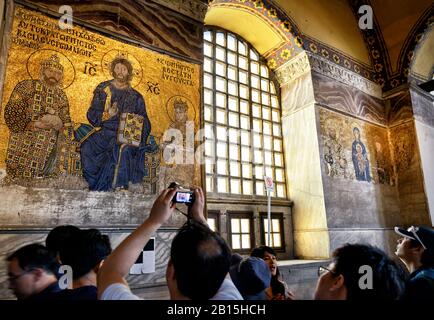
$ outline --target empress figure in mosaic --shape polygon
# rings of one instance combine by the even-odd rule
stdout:
[[[144,98],[140,93],[131,87],[131,82],[133,75],[133,68],[131,63],[126,59],[119,57],[113,60],[110,66],[113,79],[99,84],[94,91],[93,99],[86,116],[93,128],[81,144],[81,158],[83,169],[83,175],[89,185],[89,190],[103,191],[127,189],[130,183],[141,183],[145,175],[145,154],[147,150],[147,142],[151,129],[151,125],[147,115]]]

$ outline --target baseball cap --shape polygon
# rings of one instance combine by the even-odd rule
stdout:
[[[434,231],[432,228],[423,226],[412,226],[407,229],[396,227],[394,229],[397,234],[399,234],[404,237],[412,239],[420,243],[424,249],[434,250]]]
[[[265,291],[270,285],[271,277],[271,273],[267,264],[264,260],[256,257],[249,257],[242,260],[237,264],[235,264],[231,267],[229,272],[232,280],[239,291],[245,300],[267,300]]]

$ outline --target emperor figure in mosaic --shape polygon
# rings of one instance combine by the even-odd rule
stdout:
[[[366,148],[364,144],[361,140],[359,128],[355,127],[353,128],[354,140],[352,146],[352,158],[355,171],[355,176],[358,181],[365,181],[369,182],[371,181],[369,161],[367,155]]]
[[[61,162],[62,143],[73,140],[73,136],[67,96],[61,87],[63,76],[63,68],[57,55],[53,55],[40,63],[40,79],[20,81],[15,87],[5,108],[4,116],[6,124],[10,131],[9,141],[6,160],[6,169],[8,176],[14,179],[29,179],[55,176],[65,170]]]
[[[101,83],[96,87],[87,116],[92,128],[81,141],[81,157],[83,168],[83,175],[89,185],[89,190],[106,191],[118,189],[128,189],[130,183],[134,184],[143,182],[146,175],[145,160],[145,153],[152,152],[155,146],[150,139],[151,124],[148,118],[144,98],[140,93],[131,87],[131,82],[133,75],[133,68],[130,61],[121,57],[117,57],[111,62],[110,69],[113,79]]]

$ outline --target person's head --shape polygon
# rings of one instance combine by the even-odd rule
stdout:
[[[248,257],[231,266],[230,273],[231,278],[237,288],[245,300],[266,300],[265,288],[266,289],[270,287],[271,273],[267,264],[263,259],[256,257]]]
[[[130,61],[124,58],[120,57],[116,58],[111,62],[110,69],[112,76],[118,81],[122,83],[130,82],[132,80],[133,74],[133,69],[132,65]]]
[[[7,257],[8,267],[8,273],[9,287],[18,299],[25,299],[40,292],[57,280],[55,275],[58,268],[58,264],[53,253],[43,246],[39,244],[30,244],[19,249]]]
[[[170,255],[170,260],[167,266],[166,277],[171,297],[174,298],[181,295],[190,299],[197,300],[207,300],[211,298],[216,294],[229,270],[231,259],[231,252],[225,241],[216,233],[212,231],[205,225],[194,220],[190,220],[179,230],[172,243]]]
[[[175,100],[174,105],[174,114],[175,122],[186,122],[187,120],[187,116],[188,106],[186,102],[181,99],[177,100]]]
[[[355,127],[353,129],[353,134],[356,140],[360,140],[360,132],[359,128]]]
[[[73,274],[73,279],[75,280],[87,275],[91,272],[96,276],[97,273],[102,262],[111,252],[111,245],[108,236],[101,234],[99,230],[95,229],[90,229],[86,230],[80,230],[72,235],[66,242],[66,245],[60,251],[60,258],[63,264],[68,265],[72,268]]]
[[[332,261],[328,267],[319,267],[319,277],[314,297],[318,300],[396,300],[401,298],[405,288],[405,275],[402,269],[381,250],[372,246],[360,244],[347,244],[334,251]]]
[[[279,274],[279,270],[277,264],[277,260],[275,251],[270,247],[266,246],[259,246],[261,247],[254,248],[249,256],[256,257],[263,259],[268,265],[271,273],[273,277],[278,276]]]
[[[43,60],[41,63],[40,71],[41,81],[49,86],[59,86],[63,79],[63,67],[60,63],[60,60],[57,55],[52,55],[49,59]]]
[[[60,258],[59,253],[65,246],[68,239],[76,233],[77,233],[81,230],[77,227],[72,225],[61,225],[63,226],[58,226],[52,229],[48,234],[46,238],[46,248],[53,252],[57,258],[60,263]]]
[[[395,227],[395,232],[402,236],[398,241],[398,242],[395,254],[407,265],[412,264],[417,266],[434,267],[434,231],[432,228],[421,226],[417,227],[413,226],[407,229]]]

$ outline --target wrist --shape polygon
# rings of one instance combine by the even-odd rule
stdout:
[[[143,225],[147,225],[146,226],[156,230],[160,227],[161,227],[162,223],[157,220],[158,219],[151,217],[153,216],[149,216],[144,222]]]

